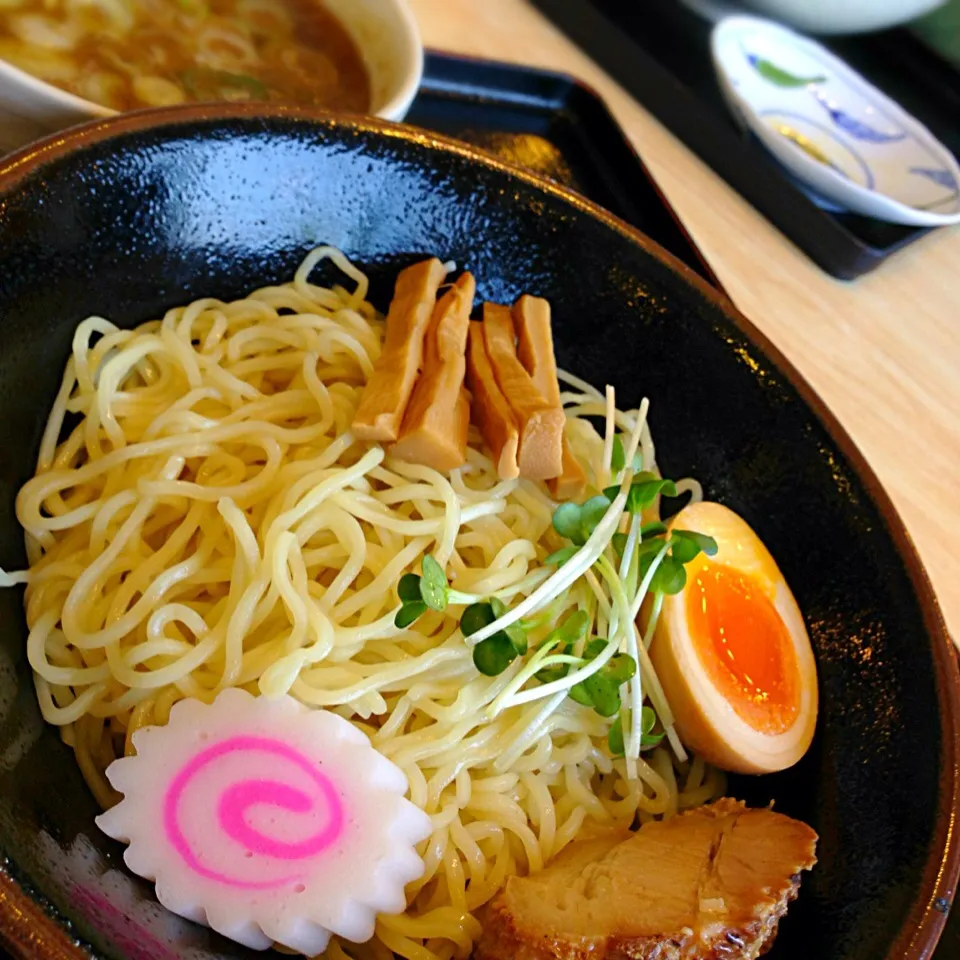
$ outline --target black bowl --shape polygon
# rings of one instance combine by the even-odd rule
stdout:
[[[665,473],[701,477],[708,494],[745,515],[777,557],[805,613],[819,664],[822,706],[816,743],[798,767],[778,776],[733,781],[731,791],[805,819],[821,834],[820,861],[783,926],[774,956],[807,960],[867,960],[927,957],[944,922],[960,864],[954,817],[958,802],[958,677],[956,663],[926,577],[891,504],[849,439],[787,362],[731,305],[649,240],[586,201],[562,189],[421,132],[367,121],[339,122],[312,112],[260,107],[199,106],[129,116],[89,125],[6,159],[0,177],[0,566],[17,569],[26,560],[13,510],[15,491],[31,474],[43,423],[54,396],[75,323],[95,312],[130,326],[197,296],[235,297],[262,283],[289,278],[306,250],[319,242],[336,244],[372,271],[374,301],[384,306],[396,268],[429,252],[473,270],[481,296],[508,302],[524,291],[548,297],[554,305],[560,363],[596,384],[613,383],[624,406],[650,396],[652,427]],[[19,591],[0,591],[0,847],[7,858],[0,880],[0,919],[6,939],[23,955],[77,956],[81,940],[106,955],[146,957],[238,955],[244,950],[161,911],[146,884],[126,874],[118,846],[102,838],[92,823],[96,809],[69,751],[40,720],[24,655],[25,626]]]

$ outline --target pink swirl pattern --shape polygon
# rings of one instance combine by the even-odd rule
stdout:
[[[250,825],[247,814],[254,806],[265,805],[300,814],[311,812],[317,799],[302,790],[279,781],[257,777],[241,781],[226,788],[217,800],[217,820],[224,834],[251,853],[282,861],[298,862],[317,857],[336,843],[344,828],[344,811],[340,796],[332,782],[304,755],[279,739],[252,736],[238,736],[220,742],[193,756],[174,776],[165,794],[163,806],[164,828],[169,843],[191,870],[208,879],[231,887],[245,889],[272,889],[303,879],[304,873],[293,873],[272,879],[254,881],[228,875],[203,862],[194,851],[179,822],[181,801],[185,791],[197,775],[221,757],[240,752],[262,752],[278,757],[296,766],[313,781],[326,808],[327,818],[322,827],[312,835],[298,842],[289,842],[264,834]]]

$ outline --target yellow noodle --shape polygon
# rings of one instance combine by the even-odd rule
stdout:
[[[607,721],[564,695],[499,710],[520,671],[519,660],[498,677],[479,676],[458,628],[460,605],[426,615],[406,630],[394,626],[397,581],[429,552],[446,565],[456,590],[517,602],[533,593],[549,573],[541,561],[562,544],[550,526],[554,505],[543,484],[501,479],[473,429],[466,464],[446,477],[430,468],[393,461],[381,448],[359,445],[349,430],[364,385],[382,348],[383,323],[367,300],[368,279],[338,251],[326,246],[310,253],[290,284],[263,288],[236,302],[201,299],[129,332],[97,316],[80,323],[40,447],[36,475],[17,496],[18,517],[27,532],[29,572],[0,575],[0,585],[26,581],[27,651],[43,716],[59,727],[100,804],[117,801],[102,772],[113,757],[132,752],[131,733],[149,723],[165,724],[173,704],[187,696],[210,701],[222,687],[238,684],[271,696],[285,693],[353,720],[408,777],[410,799],[430,814],[435,831],[420,847],[427,870],[409,889],[406,913],[379,919],[375,938],[365,945],[331,943],[329,960],[447,960],[468,955],[481,930],[474,914],[515,873],[540,869],[581,833],[614,828],[700,804],[723,791],[722,776],[695,758],[680,765],[665,748],[643,754],[634,780],[606,751]],[[605,479],[610,446],[582,416],[604,415],[613,399],[565,373],[569,442],[598,484]],[[592,574],[534,617],[533,643],[578,604],[600,613],[599,630],[615,613]],[[327,259],[347,278],[343,286],[321,287],[309,282],[312,269]],[[638,412],[615,411],[609,421],[632,432]],[[640,434],[645,469],[655,469],[649,430]],[[83,417],[65,432],[68,413]]]

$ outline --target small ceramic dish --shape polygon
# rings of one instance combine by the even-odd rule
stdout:
[[[404,118],[417,92],[422,78],[424,53],[417,23],[407,0],[324,0],[324,4],[350,34],[361,54],[370,77],[371,101],[370,113],[384,119],[398,121]],[[0,59],[0,153],[6,152],[38,138],[84,121],[115,115],[115,110],[74,95],[21,70]]]
[[[721,89],[736,118],[794,175],[821,197],[863,215],[907,225],[936,226],[960,222],[960,166],[953,155],[927,128],[818,43],[770,21],[746,16],[724,18],[714,29],[711,40],[712,54]]]

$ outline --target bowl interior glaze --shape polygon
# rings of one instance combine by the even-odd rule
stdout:
[[[821,714],[815,745],[797,768],[773,777],[733,780],[730,792],[806,820],[821,834],[820,864],[804,883],[771,956],[782,959],[871,960],[924,956],[939,931],[959,862],[951,822],[957,799],[957,668],[926,578],[888,500],[849,440],[778,353],[722,299],[649,241],[576,196],[416,131],[371,122],[340,122],[301,110],[199,106],[101,121],[6,160],[0,173],[0,566],[17,569],[26,561],[13,507],[16,490],[31,474],[41,432],[78,321],[94,312],[130,326],[198,296],[235,297],[260,284],[288,279],[306,250],[317,243],[335,243],[371,271],[373,301],[385,308],[396,269],[424,254],[436,254],[476,273],[479,296],[508,301],[527,291],[553,301],[559,363],[595,384],[613,383],[622,407],[651,397],[650,419],[662,469],[670,476],[696,475],[709,496],[736,509],[752,524],[782,566],[808,622],[820,672]],[[100,836],[92,821],[97,811],[67,748],[39,716],[24,653],[26,634],[20,590],[0,590],[0,844],[8,875],[0,873],[0,916],[15,947],[45,956],[71,956],[73,937],[112,957],[237,957],[245,951],[160,909],[147,885],[125,872],[120,846]]]

